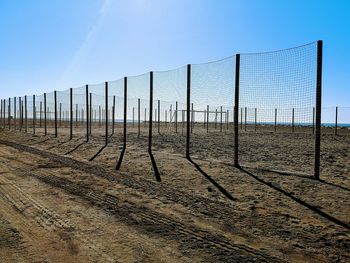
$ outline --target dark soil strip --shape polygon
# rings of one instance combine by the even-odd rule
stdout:
[[[45,176],[29,172],[21,168],[21,173],[26,176],[30,176],[36,178],[45,183],[64,190],[68,193],[78,196],[88,201],[93,205],[101,208],[105,211],[111,214],[124,223],[136,228],[139,231],[149,235],[179,241],[181,244],[181,248],[195,250],[193,251],[203,250],[203,253],[208,253],[215,259],[214,262],[220,261],[225,262],[250,262],[254,261],[263,262],[281,262],[281,260],[271,256],[261,251],[255,250],[244,245],[233,244],[223,236],[214,234],[202,229],[196,227],[192,225],[186,225],[180,222],[142,206],[139,206],[133,203],[123,203],[115,196],[83,186],[65,179],[47,175]]]

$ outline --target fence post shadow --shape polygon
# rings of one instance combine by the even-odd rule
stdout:
[[[315,213],[324,218],[332,222],[349,230],[350,230],[350,225],[345,222],[342,221],[323,211],[315,206],[310,204],[295,196],[291,193],[271,183],[264,180],[258,176],[247,170],[241,166],[237,167],[237,169],[238,169],[251,177],[257,181],[265,185],[282,194]]]
[[[192,160],[190,156],[187,156],[186,158],[190,163],[194,165],[197,170],[207,179],[223,194],[229,199],[232,201],[233,201],[237,200],[226,190],[210,176],[204,171],[201,168],[196,162]]]

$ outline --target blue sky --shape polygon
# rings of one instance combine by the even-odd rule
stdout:
[[[190,63],[199,63],[227,57],[236,53],[243,53],[276,50],[300,45],[320,39],[324,40],[323,106],[350,106],[350,1],[260,0],[179,0],[175,1],[157,0],[106,0],[15,0],[0,0],[0,89],[2,98],[60,90],[85,84],[117,79],[126,75],[135,75],[154,70],[164,70],[178,67]]]

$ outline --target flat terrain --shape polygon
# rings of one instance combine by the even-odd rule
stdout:
[[[184,158],[184,139],[181,128],[177,134],[166,134],[163,129],[160,135],[154,135],[153,153],[162,182],[157,182],[151,160],[147,150],[147,133],[143,131],[138,139],[137,130],[130,130],[125,154],[120,170],[116,171],[115,166],[122,150],[121,132],[119,127],[115,134],[109,138],[109,144],[94,159],[89,161],[104,145],[103,137],[94,133],[87,144],[82,130],[70,141],[65,130],[60,130],[60,136],[56,139],[52,134],[44,137],[41,129],[36,130],[41,135],[0,129],[0,262],[350,262],[350,195],[349,162],[350,134],[345,133],[339,136],[324,135],[322,143],[322,173],[320,182],[311,178],[313,162],[313,134],[303,134],[256,132],[242,132],[240,142],[241,161],[245,166],[240,170],[231,165],[233,158],[233,136],[229,131],[207,133],[194,130],[192,137],[192,162]],[[289,170],[299,172],[283,174],[267,170]]]

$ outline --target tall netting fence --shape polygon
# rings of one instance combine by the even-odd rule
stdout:
[[[109,103],[109,107],[111,110],[111,114],[110,118],[112,123],[111,124],[111,130],[110,134],[111,138],[115,139],[119,144],[123,142],[123,138],[124,108],[124,80],[123,78],[115,81],[109,81],[108,83]]]
[[[44,96],[43,94],[41,95],[36,95],[35,98],[34,107],[35,105],[35,123],[34,121],[35,127],[35,134],[40,135],[44,135]]]
[[[146,73],[141,75],[129,77],[127,79],[127,115],[126,119],[127,127],[127,144],[131,146],[132,144],[136,145],[141,148],[146,150],[148,145],[150,106],[150,73]]]
[[[242,54],[240,58],[239,106],[240,127],[239,132],[239,157],[241,165],[251,165],[269,169],[297,171],[313,174],[315,138],[313,134],[314,110],[316,100],[317,42],[299,47],[280,51],[254,54]],[[254,121],[254,128],[247,128]]]
[[[191,100],[190,111],[190,134],[190,153],[193,158],[204,159],[216,159],[220,161],[232,163],[234,158],[233,113],[234,106],[235,62],[235,55],[228,58],[210,63],[196,64],[191,65],[191,81],[190,96]]]
[[[56,100],[57,106],[56,104],[57,110],[57,135],[59,135],[62,137],[66,137],[70,135],[70,90],[68,89],[69,90],[60,91],[56,91]]]
[[[109,126],[108,120],[111,115],[110,108],[108,90],[106,94],[106,83],[100,83],[98,84],[88,85],[89,93],[88,97],[89,103],[88,115],[89,117],[89,133],[92,139],[100,140],[104,140],[106,135],[106,126],[107,128],[107,137],[109,133]]]
[[[158,71],[153,73],[153,111],[154,109],[153,118],[153,149],[156,151],[165,151],[177,154],[185,155],[186,143],[186,87],[187,75],[186,66],[167,71]]]

